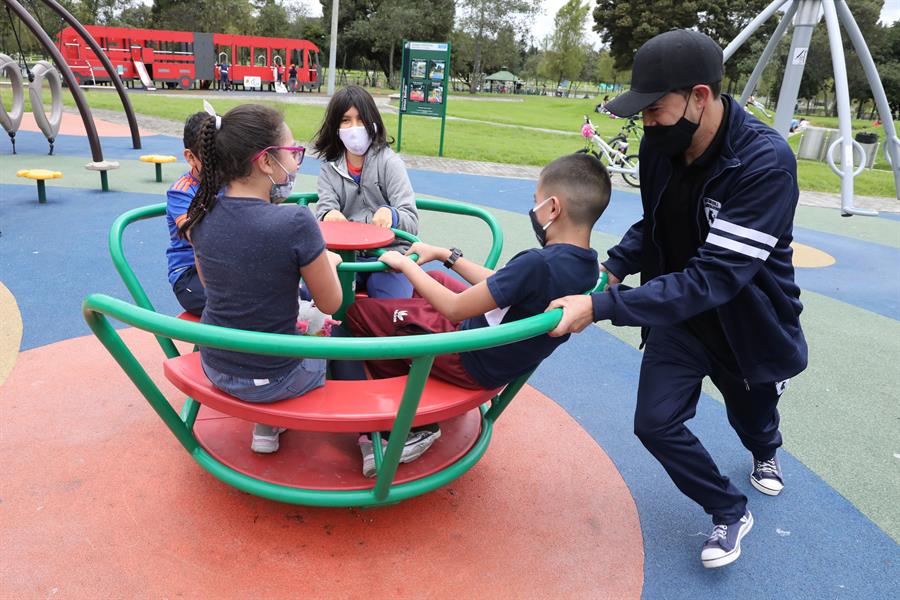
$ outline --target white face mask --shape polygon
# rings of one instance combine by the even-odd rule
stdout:
[[[355,126],[357,127],[339,128],[339,136],[346,149],[353,154],[360,156],[365,155],[371,144],[372,140],[364,126]],[[377,127],[373,124],[373,130],[377,131]]]

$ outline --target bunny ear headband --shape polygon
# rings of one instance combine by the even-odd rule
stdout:
[[[204,100],[203,105],[204,109],[207,113],[215,118],[215,124],[216,130],[221,129],[222,121],[222,117],[216,114],[215,110],[212,106],[208,101]]]

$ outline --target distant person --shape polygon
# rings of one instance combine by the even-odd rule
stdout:
[[[230,91],[230,83],[229,74],[230,66],[228,61],[221,63],[220,67],[221,89],[224,91]]]
[[[291,64],[290,68],[288,72],[288,87],[290,92],[295,94],[298,90],[297,69],[296,64]]]

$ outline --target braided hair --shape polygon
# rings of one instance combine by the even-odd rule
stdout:
[[[199,158],[203,166],[200,176],[200,185],[177,232],[181,238],[188,238],[191,229],[199,223],[215,206],[219,192],[231,182],[249,176],[252,171],[251,159],[264,148],[279,145],[283,122],[283,115],[275,109],[255,104],[246,104],[235,107],[222,116],[220,130],[216,130],[216,117],[206,114],[200,123],[197,144],[199,151]]]

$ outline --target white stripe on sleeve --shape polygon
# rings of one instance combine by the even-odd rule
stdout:
[[[717,229],[734,235],[765,244],[772,248],[777,244],[777,238],[763,232],[738,225],[716,218],[710,228]]]
[[[721,236],[711,232],[706,238],[706,242],[747,256],[753,258],[758,258],[764,261],[769,257],[770,252],[764,249],[759,248]]]

